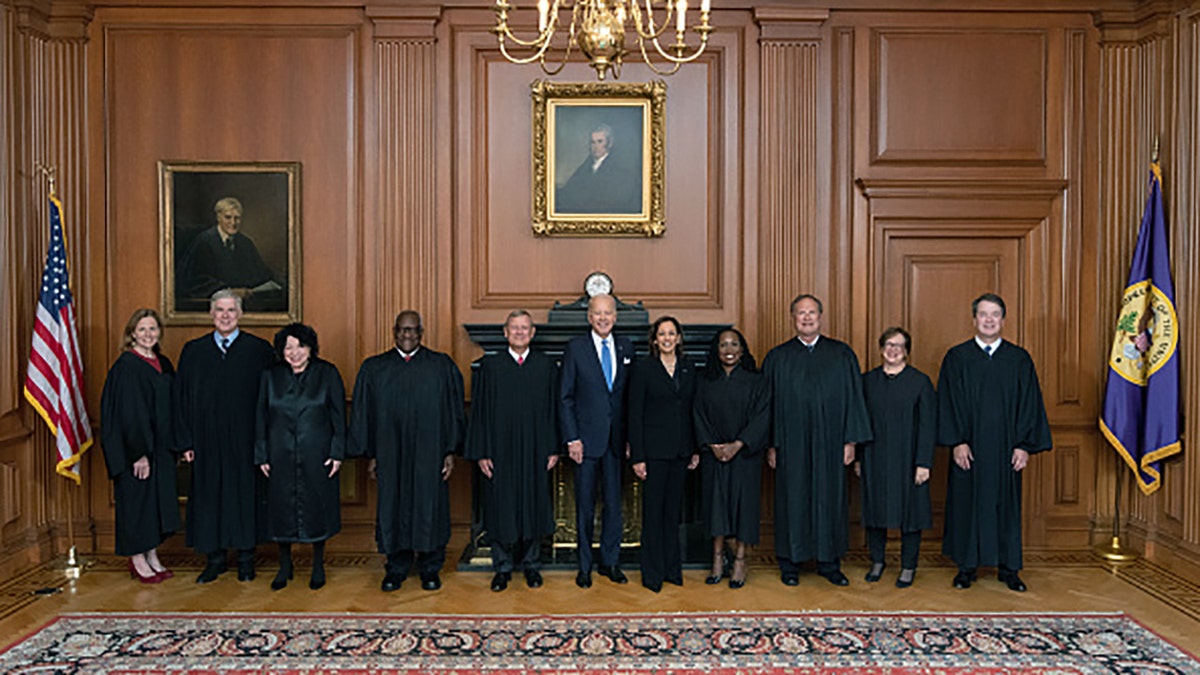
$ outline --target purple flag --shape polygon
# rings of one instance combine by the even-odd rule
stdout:
[[[1160,167],[1155,162],[1151,167],[1149,192],[1127,283],[1122,298],[1110,356],[1106,391],[1100,429],[1132,470],[1143,494],[1151,494],[1161,486],[1161,460],[1182,451],[1179,436],[1179,362],[1177,351],[1179,325],[1174,303],[1174,293],[1169,264],[1168,242],[1162,200]]]

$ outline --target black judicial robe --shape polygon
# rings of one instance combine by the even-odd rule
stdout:
[[[910,365],[894,376],[888,376],[880,367],[863,374],[863,391],[872,427],[872,440],[861,447],[858,456],[861,462],[862,524],[866,527],[893,529],[912,532],[930,528],[932,524],[929,481],[919,486],[915,484],[915,469],[919,467],[932,468],[937,426],[937,400],[929,377]]]
[[[459,452],[464,437],[463,386],[461,374],[449,356],[422,346],[407,363],[396,349],[368,358],[360,367],[353,394],[351,433],[352,456],[363,456],[376,460],[377,496],[376,540],[380,553],[390,554],[405,551],[432,551],[445,547],[450,535],[449,493],[447,483],[440,478],[444,457]]]
[[[284,543],[325,541],[341,530],[339,475],[329,476],[330,467],[325,465],[326,460],[344,460],[346,428],[344,386],[339,372],[332,363],[313,358],[301,374],[294,374],[289,363],[278,363],[264,372],[260,386],[256,426],[255,465],[270,464],[271,470],[267,482],[267,533],[271,540]]]
[[[482,490],[484,526],[492,540],[505,544],[538,539],[553,533],[555,528],[547,463],[550,457],[561,452],[556,415],[558,400],[557,365],[548,357],[531,349],[520,366],[506,350],[500,353],[485,356],[473,376],[471,416],[465,454],[468,460],[492,459],[493,478],[478,474]]]
[[[101,399],[101,441],[108,474],[113,481],[116,517],[115,552],[123,556],[137,555],[154,548],[180,528],[171,409],[171,388],[175,372],[169,359],[161,354],[158,358],[162,373],[132,351],[126,351],[115,361],[106,378]],[[132,465],[143,456],[150,460],[150,475],[145,481],[133,476]]]
[[[699,378],[694,408],[695,438],[701,450],[702,511],[711,537],[732,536],[750,546],[759,542],[760,503],[762,476],[762,454],[769,436],[770,400],[767,383],[762,374],[737,367],[727,376],[723,371],[717,379]],[[718,462],[711,451],[709,445],[736,441],[741,440],[745,446],[728,462]]]
[[[176,446],[181,450],[193,449],[192,479],[187,511],[187,544],[205,555],[227,549],[248,549],[265,540],[265,481],[254,462],[255,422],[261,373],[275,360],[274,349],[264,340],[242,330],[223,356],[210,332],[186,343],[180,356],[175,388]]]
[[[974,459],[970,470],[964,471],[950,460],[943,552],[962,568],[1002,565],[1014,571],[1022,568],[1021,473],[1012,469],[1011,460],[1014,447],[1034,454],[1052,449],[1052,438],[1034,364],[1027,350],[1003,340],[990,359],[973,338],[950,349],[942,361],[938,387],[938,443],[952,448],[959,443],[969,443]]]
[[[777,556],[796,562],[809,560],[832,561],[841,557],[848,545],[848,506],[843,444],[870,441],[870,425],[861,390],[861,372],[854,351],[843,342],[822,336],[811,351],[795,337],[771,350],[764,361],[763,371],[771,387],[772,404],[771,443],[777,450],[775,489],[775,544]]]

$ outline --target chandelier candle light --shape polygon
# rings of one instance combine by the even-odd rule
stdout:
[[[497,35],[501,52],[510,63],[525,64],[537,61],[548,75],[554,75],[561,71],[569,59],[572,48],[577,46],[597,72],[598,79],[603,81],[609,69],[618,79],[626,50],[625,36],[628,22],[632,24],[643,60],[655,72],[662,75],[674,74],[682,64],[695,60],[705,51],[709,35],[715,30],[710,23],[710,0],[701,0],[698,24],[690,29],[699,36],[699,44],[693,48],[686,44],[688,0],[537,0],[538,18],[538,33],[532,40],[518,38],[509,26],[509,12],[517,8],[506,0],[496,0],[497,25],[491,31]],[[570,11],[570,22],[560,61],[548,64],[546,58],[559,27],[559,13]],[[674,43],[663,46],[660,41],[674,23]],[[660,68],[652,59],[653,52],[668,64]],[[524,55],[510,53],[509,41]],[[661,15],[661,23],[656,21],[655,11]],[[654,49],[647,50],[647,41]]]

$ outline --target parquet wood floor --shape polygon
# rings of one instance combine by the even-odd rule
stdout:
[[[924,554],[914,587],[900,590],[893,585],[899,567],[893,559],[879,584],[862,581],[869,564],[864,553],[852,553],[843,563],[852,585],[841,589],[812,574],[802,575],[799,587],[783,587],[767,553],[756,554],[745,589],[704,585],[705,570],[686,570],[684,587],[666,586],[658,595],[642,587],[637,571],[629,571],[630,584],[619,586],[596,575],[592,589],[580,590],[574,584],[574,571],[547,571],[545,587],[529,590],[519,574],[504,593],[490,592],[490,572],[456,572],[447,564],[441,591],[424,592],[414,577],[395,593],[381,593],[382,563],[378,554],[334,555],[328,561],[329,584],[318,592],[308,589],[308,562],[300,558],[295,581],[277,593],[268,588],[276,568],[264,547],[257,580],[240,584],[232,571],[208,586],[193,583],[201,562],[195,557],[167,558],[177,577],[158,585],[144,586],[129,578],[121,558],[100,556],[75,580],[48,564],[0,584],[0,647],[9,645],[61,613],[95,611],[187,612],[192,611],[441,614],[536,614],[773,611],[1046,612],[1065,611],[1125,612],[1189,652],[1200,655],[1200,588],[1144,560],[1116,570],[1098,562],[1087,551],[1027,552],[1024,578],[1030,588],[1026,594],[1012,593],[996,580],[992,570],[981,570],[981,579],[969,590],[952,589],[953,568],[936,554]],[[35,590],[60,589],[53,594],[37,595]]]

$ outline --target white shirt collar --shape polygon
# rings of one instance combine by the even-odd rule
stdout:
[[[412,352],[407,354],[397,347],[396,348],[397,353],[401,355],[402,357],[407,358],[412,358],[420,349],[420,345]]]
[[[530,350],[529,346],[521,353],[516,352],[510,346],[507,351],[513,359],[518,362],[522,362],[528,357]]]
[[[609,155],[607,153],[599,159],[594,159],[592,166],[592,171],[596,172]]]
[[[811,343],[803,341],[798,335],[796,339],[803,345],[809,348],[813,348],[817,343],[820,340],[821,336],[819,335],[815,337]]]
[[[997,338],[993,343],[985,343],[977,334],[974,339],[976,343],[981,349],[990,353],[995,351],[1003,340],[1003,338]]]

